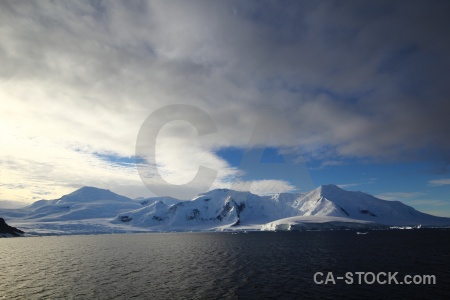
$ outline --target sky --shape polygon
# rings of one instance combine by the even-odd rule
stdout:
[[[424,212],[450,217],[450,36],[450,3],[446,1],[285,1],[130,1],[7,1],[0,2],[0,203],[7,204],[57,198],[85,185],[108,189],[130,197],[170,194],[185,200],[200,191],[224,187],[264,194],[283,192],[304,192],[323,184],[334,183],[345,189],[364,191],[386,200],[399,200]]]

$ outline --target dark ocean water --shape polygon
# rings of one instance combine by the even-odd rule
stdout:
[[[450,230],[412,230],[373,231],[366,235],[357,235],[355,231],[302,232],[254,232],[234,234],[228,233],[183,233],[73,236],[0,239],[0,299],[141,299],[344,299],[450,299]],[[357,275],[354,275],[354,284],[347,284],[342,280],[336,280],[336,284],[314,284],[315,272],[333,272],[333,276],[344,276],[346,272],[398,272],[397,279],[401,282],[404,275],[436,275],[436,285],[357,284]]]

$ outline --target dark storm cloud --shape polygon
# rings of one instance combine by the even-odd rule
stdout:
[[[265,92],[274,94],[267,101],[277,101],[277,105],[289,111],[289,119],[297,130],[291,134],[299,138],[295,141],[306,141],[307,146],[316,145],[330,145],[339,154],[347,156],[362,156],[392,158],[408,157],[447,158],[450,148],[450,141],[447,136],[450,125],[450,83],[450,43],[449,4],[444,2],[426,3],[422,1],[379,1],[370,3],[358,1],[322,1],[299,9],[298,13],[287,10],[280,13],[279,9],[259,8],[267,13],[267,24],[271,24],[271,17],[276,14],[285,26],[272,26],[265,41],[270,40],[267,47],[267,63],[259,62],[266,67],[260,69],[259,79],[272,79],[266,83]],[[257,21],[266,24],[261,16]],[[284,37],[285,43],[279,41],[280,36]]]
[[[167,104],[186,103],[200,107],[210,114],[218,125],[219,133],[209,146],[215,148],[226,146],[247,146],[253,125],[262,118],[275,137],[274,146],[299,147],[313,156],[364,157],[379,159],[428,158],[449,159],[450,142],[448,138],[450,78],[450,3],[442,1],[283,1],[155,1],[27,2],[6,1],[1,3],[0,21],[2,30],[0,52],[2,82],[9,88],[24,81],[33,82],[57,94],[70,94],[63,104],[53,106],[58,115],[58,122],[81,122],[74,113],[61,117],[67,107],[74,107],[86,114],[91,114],[93,102],[97,110],[107,112],[107,120],[120,120],[119,124],[130,124],[115,131],[115,122],[89,123],[91,130],[83,135],[86,143],[108,145],[108,149],[127,156],[133,154],[119,145],[133,145],[130,136],[134,136],[145,117],[154,110]],[[270,114],[263,107],[274,106],[277,112]],[[255,144],[268,142],[255,140]]]

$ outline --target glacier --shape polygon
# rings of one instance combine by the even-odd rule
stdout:
[[[423,213],[398,201],[383,200],[362,192],[348,191],[331,184],[321,186],[306,193],[284,193],[267,196],[259,196],[251,193],[226,189],[217,189],[201,194],[190,200],[181,200],[169,197],[156,197],[144,199],[131,199],[114,193],[108,190],[91,187],[84,187],[58,199],[50,200],[40,200],[24,208],[12,209],[0,209],[0,216],[29,235],[52,234],[79,234],[145,232],[200,231],[268,230],[272,231],[287,230],[361,229],[388,228],[392,226],[403,226],[444,227],[450,226],[450,218],[438,217]]]

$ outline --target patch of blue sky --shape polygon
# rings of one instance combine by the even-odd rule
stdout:
[[[428,171],[433,163],[425,161],[419,161],[396,163],[364,163],[349,159],[344,161],[339,165],[331,165],[321,168],[310,168],[310,173],[315,183],[319,185],[331,183],[349,185],[346,189],[353,190],[359,190],[373,194],[388,192],[415,192],[421,190],[426,190],[435,194],[435,189],[429,186],[428,182],[436,177]]]
[[[259,162],[264,163],[285,163],[284,155],[280,154],[279,149],[273,147],[261,148],[257,148],[249,149],[232,147],[228,147],[219,149],[216,153],[218,156],[226,160],[228,164],[234,167],[239,167],[241,164],[244,156],[252,156],[256,155],[260,157]]]
[[[233,148],[223,148],[215,152],[217,155],[227,161],[229,165],[239,169],[243,174],[240,179],[245,181],[254,180],[280,180],[288,182],[296,187],[300,191],[306,191],[315,187],[312,181],[307,168],[305,164],[298,160],[298,156],[290,154],[281,154],[280,149],[272,147],[247,149],[241,148]]]
[[[98,158],[108,163],[127,167],[132,167],[140,163],[146,163],[145,159],[135,156],[122,156],[115,154],[94,152],[93,155]]]

